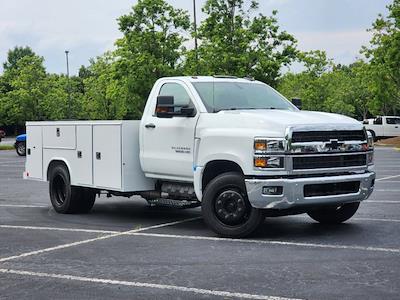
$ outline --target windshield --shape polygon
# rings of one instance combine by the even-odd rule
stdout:
[[[193,84],[201,98],[208,112],[217,112],[221,110],[250,109],[273,109],[290,110],[294,111],[297,110],[291,103],[269,86],[262,84],[251,82],[247,83],[241,82],[194,82]]]

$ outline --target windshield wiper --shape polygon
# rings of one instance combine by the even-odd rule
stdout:
[[[249,108],[243,107],[233,107],[229,108],[222,108],[218,110],[215,110],[215,112],[223,111],[224,110],[228,111],[229,110],[254,110],[269,109],[273,110],[274,109],[283,109],[281,108],[271,107],[263,108],[247,107]]]

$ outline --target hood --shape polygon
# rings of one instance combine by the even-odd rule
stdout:
[[[220,128],[235,128],[239,130],[251,129],[256,135],[268,135],[272,137],[280,137],[284,136],[286,128],[290,126],[326,127],[327,126],[334,127],[336,126],[341,129],[346,129],[347,125],[351,129],[362,129],[363,125],[355,119],[342,115],[330,113],[309,111],[294,111],[269,109],[263,110],[241,110],[223,111],[213,114],[206,114],[205,118],[201,118],[204,122],[203,124],[209,127]]]

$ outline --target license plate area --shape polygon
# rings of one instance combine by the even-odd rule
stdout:
[[[304,185],[304,197],[313,197],[328,196],[339,195],[350,194],[359,192],[360,185],[360,181],[349,181],[347,182],[324,183],[322,184],[312,184]]]

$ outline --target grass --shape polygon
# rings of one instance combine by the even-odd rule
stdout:
[[[12,145],[0,145],[0,150],[14,150],[14,146]]]

